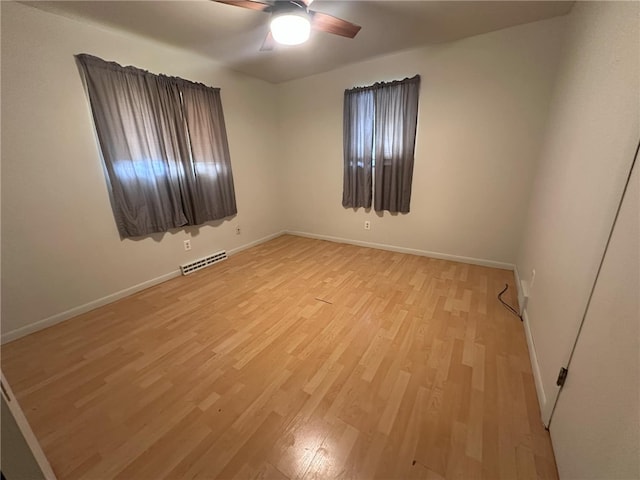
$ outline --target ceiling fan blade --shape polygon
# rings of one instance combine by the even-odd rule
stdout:
[[[239,7],[261,11],[265,11],[273,6],[271,4],[250,0],[211,0],[220,3]]]
[[[274,49],[275,45],[275,41],[272,35],[271,31],[269,31],[266,36],[264,40],[260,49],[260,51],[271,51]]]
[[[361,27],[345,20],[320,12],[308,11],[311,18],[311,25],[314,29],[338,35],[349,38],[354,38],[360,30]]]

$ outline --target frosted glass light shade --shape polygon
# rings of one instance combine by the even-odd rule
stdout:
[[[296,45],[301,44],[307,41],[310,35],[310,23],[308,18],[304,15],[292,13],[288,13],[276,16],[272,19],[270,27],[272,35],[276,42],[286,45]]]

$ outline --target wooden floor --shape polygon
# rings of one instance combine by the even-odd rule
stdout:
[[[542,427],[522,323],[497,302],[496,295],[508,282],[512,287],[505,297],[515,305],[512,272],[501,270],[284,235],[190,276],[175,279],[2,347],[2,368],[59,478],[111,479],[206,478],[342,479],[485,478],[494,479],[557,478],[549,437]]]

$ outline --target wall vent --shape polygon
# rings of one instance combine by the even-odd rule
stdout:
[[[196,271],[207,267],[211,265],[227,259],[227,255],[226,251],[221,251],[208,256],[180,266],[181,271],[183,275],[187,275]]]

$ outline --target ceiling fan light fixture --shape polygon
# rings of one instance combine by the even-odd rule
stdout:
[[[308,15],[304,12],[288,12],[274,15],[270,25],[272,35],[276,42],[285,45],[298,45],[304,43],[309,39],[311,27]]]

